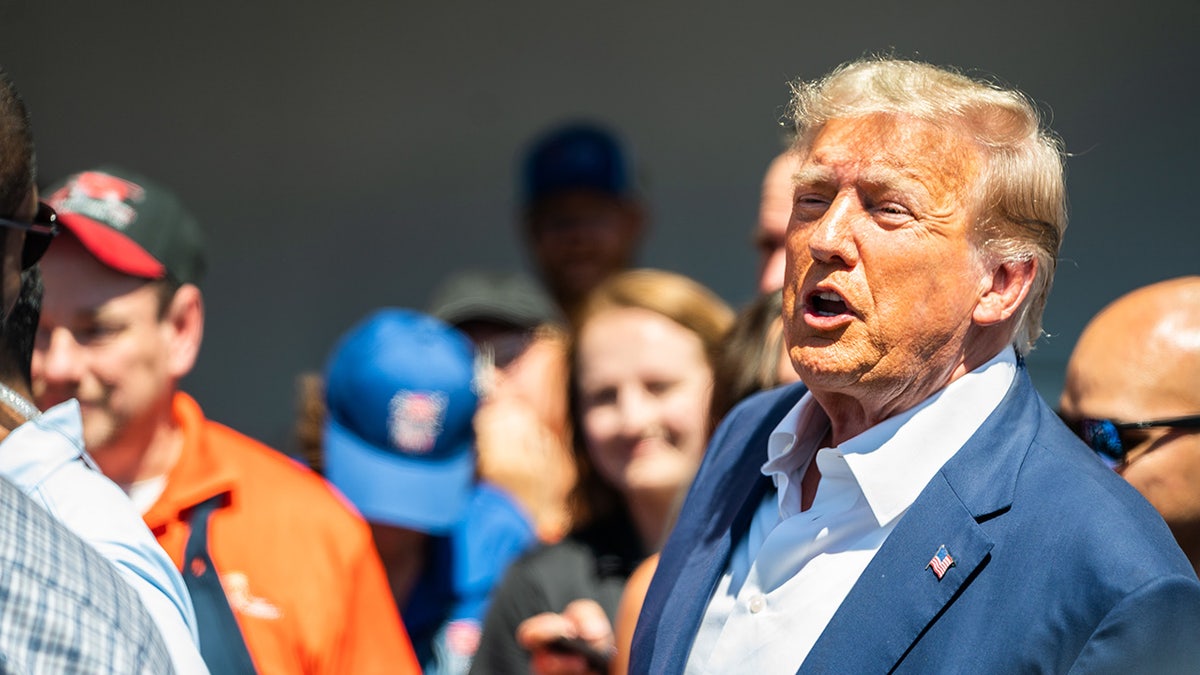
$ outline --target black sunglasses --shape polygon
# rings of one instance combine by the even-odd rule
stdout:
[[[1155,428],[1175,428],[1200,429],[1200,415],[1194,415],[1160,420],[1133,422],[1115,422],[1109,419],[1082,418],[1077,420],[1064,419],[1068,426],[1094,451],[1111,466],[1119,466],[1125,463],[1130,445],[1122,440],[1121,432],[1125,431]]]
[[[53,238],[60,233],[58,217],[54,210],[44,202],[40,202],[33,222],[23,222],[0,218],[0,226],[24,230],[26,234],[24,246],[22,253],[22,269],[28,269],[37,263],[48,248]]]

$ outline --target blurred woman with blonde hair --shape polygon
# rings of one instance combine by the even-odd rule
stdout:
[[[533,658],[541,669],[554,669],[555,662],[607,656],[587,653],[592,646],[611,643],[611,626],[625,581],[632,570],[661,543],[678,493],[690,482],[701,460],[711,428],[710,413],[714,369],[719,346],[733,320],[733,311],[713,293],[687,277],[658,270],[633,270],[611,277],[592,293],[577,314],[571,344],[569,397],[578,480],[570,499],[574,528],[560,543],[536,550],[513,565],[495,595],[472,672],[491,673],[527,673]],[[591,615],[584,630],[570,616],[582,605]]]

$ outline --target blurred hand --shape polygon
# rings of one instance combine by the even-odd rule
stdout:
[[[612,627],[603,609],[594,600],[582,599],[570,603],[561,614],[543,613],[526,620],[518,626],[516,636],[519,644],[531,652],[531,671],[536,675],[586,675],[598,673],[604,675],[608,667],[599,668],[589,665],[589,660],[581,653],[573,653],[562,648],[564,641],[577,640],[609,659],[614,651],[614,639]]]
[[[564,534],[570,522],[566,502],[567,495],[575,480],[575,466],[564,441],[547,427],[532,408],[523,401],[512,397],[492,397],[481,405],[474,419],[477,441],[479,474],[481,478],[505,490],[519,502],[533,520],[539,538],[548,542],[556,541]]]

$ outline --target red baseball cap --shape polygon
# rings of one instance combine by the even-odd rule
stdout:
[[[180,283],[198,283],[205,270],[203,237],[195,218],[185,210],[175,195],[162,186],[131,172],[111,167],[105,167],[74,174],[49,189],[47,201],[58,214],[61,225],[78,239],[97,260],[116,271],[135,277],[150,279],[170,278]]]

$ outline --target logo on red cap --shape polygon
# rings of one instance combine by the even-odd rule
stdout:
[[[144,188],[134,183],[102,172],[85,172],[80,174],[50,196],[49,203],[57,210],[68,213],[77,213],[105,223],[121,231],[137,218],[137,213],[127,202],[141,202],[145,195]]]

